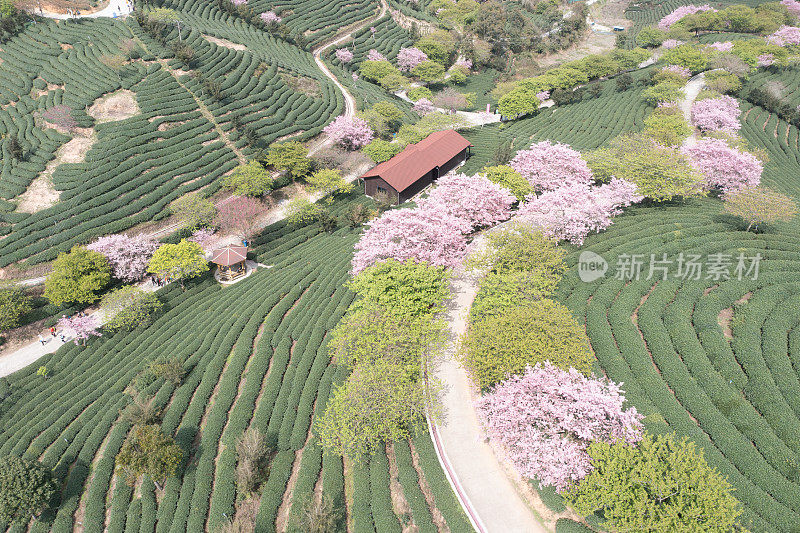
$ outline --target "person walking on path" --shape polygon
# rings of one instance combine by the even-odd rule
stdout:
[[[49,331],[52,337],[56,337],[56,329],[55,327],[51,327],[50,326]]]
[[[46,341],[40,333],[38,336],[39,343],[40,341],[41,345],[43,345],[47,342]]]

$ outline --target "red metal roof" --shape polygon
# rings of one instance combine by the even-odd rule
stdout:
[[[227,246],[227,247],[219,249],[213,251],[211,262],[221,266],[230,266],[246,260],[247,247],[243,246]]]
[[[404,150],[387,161],[383,162],[364,174],[360,178],[380,177],[400,193],[436,167],[441,167],[466,148],[473,145],[454,130],[446,130],[433,133],[418,143],[408,145]]]

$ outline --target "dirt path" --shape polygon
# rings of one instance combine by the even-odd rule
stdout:
[[[133,3],[126,0],[111,0],[106,7],[96,12],[87,14],[73,15],[62,13],[57,13],[42,9],[38,7],[28,10],[32,13],[43,17],[63,20],[81,18],[94,18],[105,17],[112,18],[125,17],[133,11]]]
[[[685,96],[679,103],[679,107],[681,110],[687,123],[692,127],[691,112],[691,108],[694,102],[704,85],[704,73],[700,73],[689,80],[684,88]],[[698,131],[693,127],[693,134],[684,141],[683,146],[688,147],[694,146],[698,140]]]
[[[506,474],[502,463],[495,455],[477,418],[474,407],[475,391],[465,369],[457,360],[458,340],[466,331],[469,311],[478,289],[477,282],[460,267],[454,271],[451,286],[454,296],[450,303],[446,319],[450,328],[451,339],[442,361],[437,363],[433,373],[444,385],[441,400],[445,413],[442,423],[431,424],[431,435],[441,464],[458,498],[478,533],[538,533],[547,531]],[[485,246],[485,236],[480,236],[474,241],[473,246]]]

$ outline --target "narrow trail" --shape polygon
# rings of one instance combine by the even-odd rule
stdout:
[[[679,103],[679,107],[683,113],[685,119],[688,125],[692,126],[691,113],[691,107],[705,84],[705,78],[704,73],[700,73],[689,80],[684,88],[685,96]],[[685,140],[683,144],[684,147],[692,147],[698,142],[698,132],[694,127],[692,135]]]
[[[477,418],[474,406],[475,395],[474,386],[457,357],[459,339],[466,331],[469,311],[478,289],[477,282],[460,266],[453,273],[451,284],[453,295],[446,317],[451,338],[442,361],[436,363],[433,373],[444,386],[440,399],[445,412],[443,421],[436,423],[429,421],[430,432],[439,460],[454,491],[471,522],[478,533],[543,533],[548,531],[539,521],[506,473],[501,462],[495,455]],[[485,236],[479,236],[472,246],[485,246]]]

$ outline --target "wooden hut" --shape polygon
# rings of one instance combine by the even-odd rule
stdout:
[[[221,280],[230,281],[246,274],[246,263],[247,246],[240,246],[230,245],[220,249],[214,250],[212,254],[211,262],[218,265],[218,272]]]

